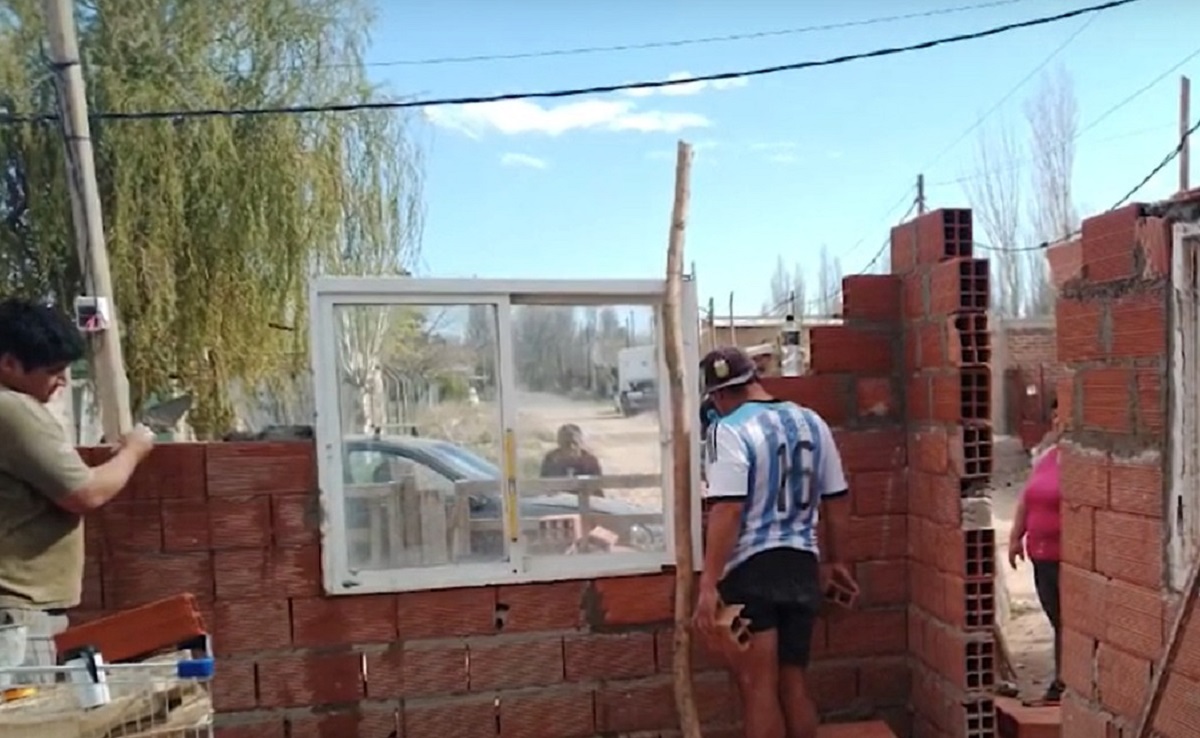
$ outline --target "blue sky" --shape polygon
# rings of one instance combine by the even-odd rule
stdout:
[[[944,151],[1059,46],[1088,23],[1046,69],[1062,64],[1073,77],[1082,127],[1199,48],[1200,2],[1145,0],[1097,15],[899,56],[748,79],[744,84],[696,86],[666,94],[619,94],[424,111],[413,132],[425,143],[427,220],[421,274],[442,277],[646,278],[662,276],[672,192],[674,143],[681,137],[696,145],[686,259],[695,263],[702,302],[712,295],[723,308],[733,291],[738,313],[756,313],[766,298],[776,258],[803,265],[814,285],[821,245],[840,257],[846,274],[864,269],[907,206],[917,172],[924,171],[930,208],[968,205],[960,178],[975,173],[975,133]],[[587,2],[450,0],[426,3],[382,1],[368,60],[373,77],[393,94],[427,98],[540,90],[729,71],[830,57],[972,31],[1092,4],[1091,0],[1029,0],[935,17],[752,40],[614,52],[455,64],[395,64],[406,60],[643,43],[786,29],[977,4],[981,0],[810,0],[803,2],[676,0]],[[1178,74],[1196,79],[1200,99],[1200,56],[1081,136],[1077,143],[1076,200],[1084,214],[1106,209],[1145,175],[1178,141]],[[986,119],[983,129],[1009,123],[1025,141],[1024,102],[1037,86],[1035,77]],[[1172,194],[1178,175],[1174,164],[1139,193],[1144,201]]]

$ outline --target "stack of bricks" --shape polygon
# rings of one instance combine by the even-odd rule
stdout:
[[[1058,355],[1066,370],[1058,391],[1061,412],[1069,426],[1060,457],[1063,499],[1061,592],[1064,626],[1062,675],[1068,689],[1062,712],[1064,738],[1116,735],[1134,725],[1149,697],[1148,687],[1170,631],[1173,610],[1165,582],[1164,466],[1167,460],[1166,379],[1169,367],[1168,330],[1170,225],[1160,218],[1143,216],[1140,205],[1131,205],[1084,221],[1075,260],[1050,259],[1060,291],[1057,307]],[[1196,693],[1200,692],[1200,670],[1195,659],[1181,659],[1180,671],[1170,676],[1154,734],[1169,738],[1197,735]]]
[[[845,541],[840,542],[840,556],[853,567],[862,591],[852,611],[829,606],[817,623],[814,635],[814,662],[810,671],[813,692],[825,720],[836,721],[880,717],[887,720],[897,735],[909,735],[910,723],[907,707],[910,679],[907,655],[907,604],[909,596],[905,560],[908,546],[906,465],[907,457],[901,388],[897,370],[902,357],[900,279],[891,276],[864,275],[845,278],[843,285],[844,325],[812,327],[810,335],[810,375],[765,379],[765,388],[776,397],[797,402],[818,412],[834,431],[851,490],[852,513]]]
[[[995,537],[990,521],[990,508],[981,491],[990,480],[992,455],[990,358],[988,261],[974,258],[971,211],[950,209],[930,212],[893,229],[891,239],[892,270],[902,278],[904,333],[904,363],[910,464],[909,485],[909,647],[913,663],[912,701],[915,736],[943,738],[991,738],[995,733],[995,712],[991,692],[996,678],[995,605]]]

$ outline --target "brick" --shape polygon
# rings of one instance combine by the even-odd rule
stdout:
[[[1200,734],[1200,700],[1196,699],[1200,692],[1200,682],[1190,679],[1178,674],[1172,674],[1167,677],[1160,706],[1152,725],[1155,732],[1167,738],[1186,738]]]
[[[1200,619],[1193,616],[1189,621],[1186,628],[1179,636],[1179,643],[1173,667],[1176,672],[1193,679],[1200,680]],[[1164,633],[1170,633],[1176,616],[1175,607],[1171,607],[1164,620]]]
[[[399,637],[404,640],[493,634],[498,631],[496,590],[492,588],[471,588],[405,593],[396,596]]]
[[[215,733],[216,738],[286,738],[287,728],[282,715],[278,713],[266,713],[255,711],[243,713],[228,713],[217,715]]]
[[[496,738],[498,725],[498,710],[493,697],[480,698],[473,697],[420,703],[404,703],[404,738]]]
[[[1106,637],[1106,607],[1107,583],[1103,576],[1070,565],[1062,564],[1060,570],[1060,588],[1062,603],[1062,614],[1064,626],[1095,638],[1101,639]]]
[[[104,553],[122,552],[153,553],[161,552],[163,548],[162,508],[160,500],[132,499],[127,500],[118,498],[101,508],[98,516],[103,539]]]
[[[206,459],[207,492],[210,497],[268,494],[289,494],[306,493],[316,489],[314,445],[310,442],[238,442],[212,444],[208,447]]]
[[[205,552],[194,553],[148,554],[123,553],[106,560],[103,572],[106,607],[116,609],[130,608],[186,593],[203,602],[213,600],[214,578],[212,556]]]
[[[596,599],[588,607],[590,621],[595,625],[609,626],[646,625],[670,621],[674,616],[674,577],[669,574],[610,578],[595,581],[591,595]]]
[[[1100,643],[1097,655],[1098,693],[1101,704],[1108,710],[1117,714],[1130,715],[1137,715],[1149,699],[1149,686],[1152,674],[1150,661],[1124,652],[1114,645],[1107,643]]]
[[[210,540],[212,549],[264,547],[271,545],[272,541],[271,516],[269,498],[263,494],[254,496],[233,496],[214,498],[209,501]]]
[[[372,650],[365,653],[365,693],[368,698],[377,699],[395,699],[404,696],[404,648],[396,645],[380,650]]]
[[[834,436],[845,470],[851,474],[872,471],[890,471],[904,466],[906,462],[906,439],[902,430],[843,431],[834,429]]]
[[[805,675],[806,686],[819,711],[826,712],[840,708],[853,703],[858,697],[858,670],[850,664],[822,662],[812,665]]]
[[[675,714],[673,693],[670,681],[665,678],[635,682],[615,682],[602,686],[596,693],[596,732],[614,734],[675,729],[678,724]]]
[[[1095,696],[1096,686],[1096,661],[1097,639],[1069,627],[1064,627],[1062,637],[1063,649],[1061,669],[1061,677],[1065,684],[1078,695],[1090,700]]]
[[[1036,707],[1026,706],[1017,700],[1002,698],[996,698],[996,706],[998,735],[1016,738],[1060,738],[1061,711],[1059,706],[1042,706]]]
[[[1081,422],[1085,429],[1127,433],[1132,432],[1134,424],[1134,409],[1135,377],[1133,369],[1116,367],[1080,369],[1077,374],[1082,392]]]
[[[912,270],[917,265],[917,232],[915,224],[911,221],[892,228],[890,234],[890,264],[894,274],[901,275]]]
[[[254,709],[257,705],[256,678],[256,667],[253,659],[222,658],[220,668],[214,675],[211,686],[214,706],[217,711],[225,712]]]
[[[850,496],[854,513],[860,516],[894,514],[902,514],[907,511],[908,491],[906,476],[902,470],[889,471],[867,472],[852,475],[850,479]]]
[[[823,374],[794,377],[764,377],[762,383],[765,390],[776,398],[790,401],[812,409],[830,425],[844,425],[851,417],[853,397],[853,376],[849,374]]]
[[[902,559],[890,560],[859,562],[855,567],[855,576],[860,589],[859,607],[902,605],[908,601],[907,563]]]
[[[899,410],[891,379],[879,377],[865,377],[857,380],[856,387],[857,417],[879,419],[896,417]],[[826,418],[829,423],[834,422]]]
[[[1063,501],[1070,505],[1085,505],[1096,508],[1104,508],[1108,506],[1109,460],[1106,453],[1083,447],[1073,443],[1060,443],[1059,449],[1060,484]]]
[[[191,551],[206,551],[212,548],[210,536],[209,506],[207,500],[179,499],[162,500],[161,508],[163,544],[164,550],[168,552]]]
[[[315,491],[304,494],[273,495],[269,497],[271,512],[271,528],[273,532],[275,545],[285,546],[298,545],[315,545],[320,543],[320,513],[319,496]]]
[[[500,587],[496,596],[499,609],[507,608],[504,628],[505,632],[517,632],[574,629],[582,627],[585,583],[577,581],[566,581],[547,584],[532,584]]]
[[[972,214],[969,209],[939,209],[918,216],[913,222],[917,239],[917,263],[922,264],[936,264],[944,260],[959,257],[969,257],[972,252],[973,241]]]
[[[137,467],[120,499],[139,500],[180,499],[202,500],[206,495],[206,481],[205,470],[207,443],[167,443],[156,445],[147,459]]]
[[[499,703],[500,738],[588,738],[596,733],[594,697],[591,690],[568,690],[540,691],[534,694],[501,697]]]
[[[915,271],[902,275],[902,307],[905,320],[908,323],[926,318],[929,300],[929,272],[927,267],[923,267]]]
[[[468,667],[470,690],[475,691],[488,691],[501,689],[551,685],[561,683],[564,679],[564,645],[561,637],[534,640],[502,641],[490,639],[470,645]]]
[[[1067,364],[1093,361],[1104,357],[1106,353],[1103,341],[1103,331],[1106,315],[1105,304],[1098,300],[1079,300],[1060,297],[1056,303],[1057,361]]]
[[[406,646],[401,656],[403,695],[405,699],[467,693],[470,687],[468,647],[462,643],[446,644],[434,643]]]
[[[307,647],[329,646],[349,643],[390,643],[396,640],[398,635],[398,621],[395,597],[391,595],[377,594],[318,598],[297,598],[292,601],[292,618],[293,638],[296,646]]]
[[[1160,289],[1155,291],[1132,294],[1118,298],[1111,303],[1111,355],[1116,358],[1142,358],[1159,359],[1167,354],[1167,299],[1165,293]]]
[[[1094,525],[1095,509],[1087,506],[1074,505],[1064,502],[1061,506],[1061,561],[1086,570],[1095,570]]]
[[[70,628],[55,637],[56,647],[61,654],[85,646],[91,646],[103,653],[109,662],[124,661],[183,643],[208,632],[194,596],[183,593]]]
[[[1111,579],[1107,584],[1103,614],[1106,626],[1104,638],[1109,643],[1119,644],[1125,652],[1151,660],[1158,660],[1163,646],[1163,597],[1158,589],[1151,590]]]
[[[1109,472],[1109,507],[1114,511],[1154,518],[1162,518],[1164,509],[1163,458],[1158,452],[1152,452],[1135,459],[1125,459],[1113,458]]]
[[[657,672],[664,673],[670,673],[673,667],[674,647],[674,636],[673,629],[665,628],[655,632],[655,656]],[[691,666],[693,672],[724,668],[722,664],[699,643],[699,639],[691,638]]]
[[[900,655],[907,651],[907,629],[906,612],[902,610],[863,610],[842,613],[828,624],[828,649],[831,656],[840,657]]]
[[[1089,282],[1097,284],[1130,278],[1137,274],[1135,258],[1135,230],[1143,206],[1136,204],[1131,204],[1121,208],[1085,219],[1082,224],[1081,253],[1082,275]]]
[[[931,420],[933,416],[934,399],[933,394],[933,384],[928,374],[921,373],[910,376],[905,383],[905,394],[907,405],[907,418],[910,422],[919,423]]]
[[[1170,271],[1173,235],[1172,234],[1172,223],[1167,219],[1155,217],[1145,217],[1140,219],[1135,229],[1135,239],[1141,252],[1141,262],[1143,266],[1142,277],[1146,279],[1160,279],[1169,276]]]
[[[328,654],[306,653],[281,654],[260,660],[258,664],[259,682],[259,702],[263,707],[272,708],[316,706],[355,702],[364,696],[364,687],[361,677],[361,657],[358,653],[345,652]]]
[[[960,258],[943,262],[932,267],[930,275],[930,287],[929,316],[948,316],[954,313],[972,311],[986,311],[988,307],[988,261],[984,259]]]
[[[893,370],[894,334],[890,331],[842,326],[818,326],[810,329],[809,335],[810,353],[810,370],[815,373],[841,373],[886,374]]]
[[[651,633],[629,633],[625,634],[576,636],[567,637],[564,642],[565,674],[568,681],[598,681],[614,679],[628,679],[648,676],[656,672],[655,639]]]
[[[218,655],[252,652],[290,647],[292,641],[290,608],[287,599],[271,599],[227,600],[214,603],[214,643]]]
[[[893,275],[853,275],[844,278],[842,282],[843,300],[842,314],[846,319],[887,322],[898,322],[901,315],[901,279]]]
[[[1098,511],[1095,516],[1095,537],[1099,545],[1095,548],[1096,570],[1109,576],[1157,590],[1162,586],[1164,570],[1164,546],[1162,525],[1159,520],[1109,511]]]
[[[1161,367],[1139,367],[1134,370],[1134,378],[1136,406],[1136,427],[1140,433],[1151,436],[1163,434],[1165,430],[1166,400],[1165,386],[1163,380],[1165,370]]]
[[[213,553],[213,565],[215,572],[216,596],[218,600],[247,598],[312,597],[323,594],[320,564],[320,549],[316,545],[284,548],[254,548],[217,551]]]
[[[402,726],[402,716],[399,705],[391,703],[374,703],[364,702],[356,706],[327,711],[288,715],[289,738],[345,738],[350,735],[359,738],[390,738],[397,735]]]
[[[949,439],[944,428],[936,427],[926,427],[918,430],[910,436],[911,440],[909,455],[913,467],[921,471],[931,474],[946,474],[949,470]]]
[[[1063,738],[1089,738],[1114,735],[1109,732],[1111,726],[1106,716],[1076,695],[1068,693],[1064,698],[1061,705],[1062,723],[1061,728]]]
[[[907,548],[907,518],[903,515],[878,515],[865,517],[851,517],[844,540],[839,542],[839,553],[846,563],[855,563],[863,561],[896,559],[905,556]]]
[[[816,734],[816,738],[895,738],[896,734],[887,722],[881,720],[846,723],[834,723],[820,726]]]
[[[911,669],[907,660],[895,659],[873,659],[859,669],[859,696],[870,704],[876,705],[905,704],[910,694]]]

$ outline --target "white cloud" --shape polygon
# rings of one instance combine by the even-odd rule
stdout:
[[[530,100],[515,100],[424,109],[427,119],[435,125],[454,130],[476,139],[489,132],[511,135],[537,133],[555,136],[574,130],[596,130],[676,133],[685,129],[707,127],[712,125],[708,118],[697,113],[641,110],[632,101],[605,99],[591,99],[554,106],[544,107]]]
[[[769,157],[769,160],[775,163],[784,164],[794,164],[800,159],[793,153],[784,152],[774,154]]]
[[[747,79],[743,77],[708,81],[702,80],[687,82],[676,85],[660,87],[641,87],[623,91],[627,96],[643,98],[657,95],[666,96],[689,96],[698,94],[707,90],[717,91],[740,88],[747,86]],[[685,80],[690,79],[694,76],[688,72],[678,72],[667,75],[667,80]]]
[[[545,160],[530,155],[510,152],[503,154],[500,158],[501,164],[505,166],[537,169],[541,170],[547,168],[548,164]]]
[[[798,147],[798,143],[793,141],[767,141],[765,142],[757,142],[750,145],[751,150],[763,152],[794,152]]]

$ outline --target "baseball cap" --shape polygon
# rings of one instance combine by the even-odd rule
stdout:
[[[722,347],[711,351],[699,362],[703,384],[703,391],[707,395],[720,390],[746,384],[756,379],[757,371],[753,360],[741,349],[734,347]]]

